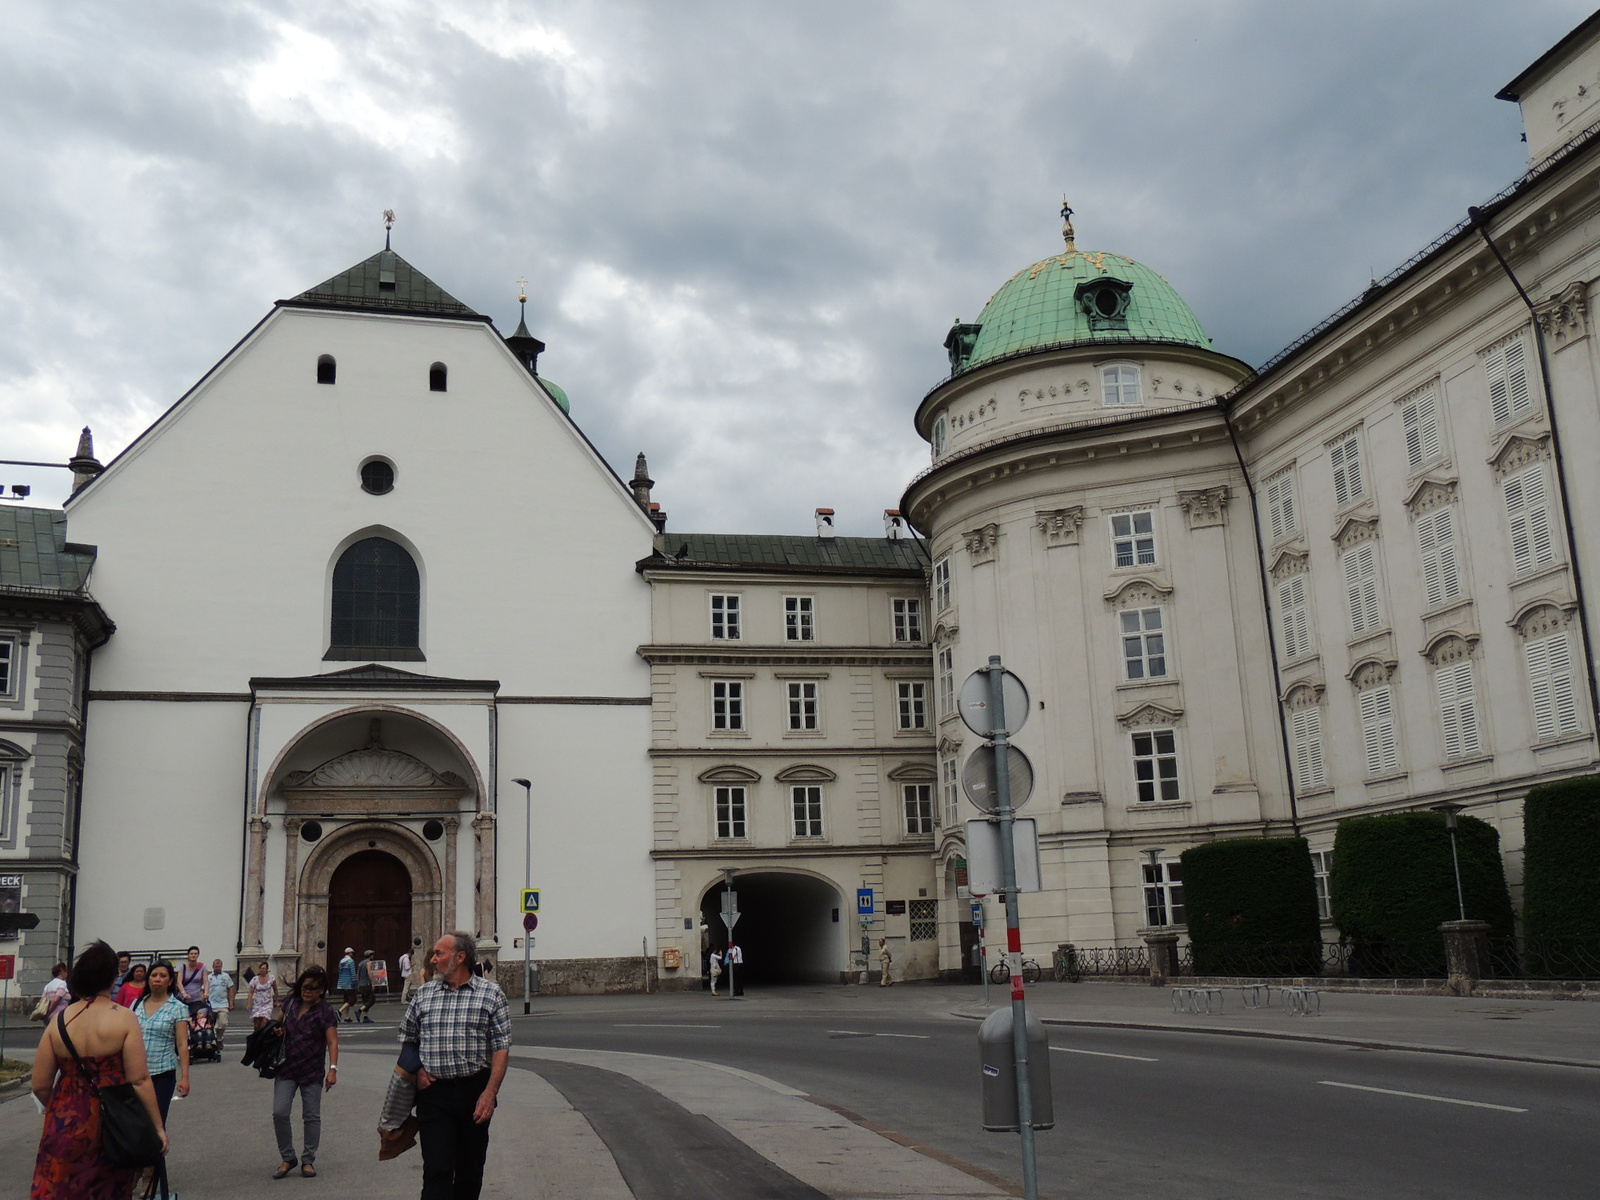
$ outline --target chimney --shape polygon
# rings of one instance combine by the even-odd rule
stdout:
[[[635,501],[647,514],[651,512],[651,491],[654,481],[650,478],[645,454],[641,452],[637,455],[635,472],[630,485]]]
[[[834,510],[830,508],[816,508],[815,514],[818,539],[831,539],[835,538],[834,517]]]
[[[648,513],[651,521],[658,533],[664,532],[667,522],[667,514],[658,502],[650,502]]]
[[[92,434],[89,427],[84,427],[81,433],[76,453],[68,462],[73,474],[73,494],[79,491],[103,471],[103,466],[94,456]]]
[[[900,510],[886,509],[883,514],[884,520],[885,535],[888,540],[900,540],[905,537],[905,524],[903,516]]]

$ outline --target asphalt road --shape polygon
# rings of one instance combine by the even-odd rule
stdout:
[[[1600,1071],[1455,1057],[1178,1033],[1050,1027],[1056,1129],[1038,1134],[1040,1190],[1055,1199],[1149,1197],[1165,1200],[1236,1200],[1241,1196],[1340,1198],[1593,1197],[1600,1169]],[[1018,1138],[980,1131],[975,1022],[937,1015],[937,1005],[888,1017],[834,1009],[820,989],[814,1011],[791,989],[780,1006],[685,997],[642,1005],[625,1001],[516,1019],[517,1044],[633,1051],[711,1061],[757,1072],[1020,1182]]]

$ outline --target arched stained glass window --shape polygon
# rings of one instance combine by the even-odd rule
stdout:
[[[382,537],[370,537],[354,543],[338,558],[333,577],[329,659],[422,660],[419,644],[420,602],[420,575],[413,558],[401,545]]]

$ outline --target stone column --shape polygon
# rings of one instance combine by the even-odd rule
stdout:
[[[244,934],[245,945],[241,953],[245,956],[264,956],[264,878],[267,836],[270,826],[269,820],[262,816],[253,816],[249,822],[249,837],[247,845]]]
[[[430,935],[435,938],[459,927],[457,919],[457,867],[459,818],[454,816],[444,818],[445,838],[443,884],[444,893],[441,908],[442,927]]]
[[[1151,987],[1164,987],[1178,972],[1178,934],[1157,928],[1152,928],[1139,931],[1149,950],[1149,979]]]
[[[1447,991],[1459,996],[1471,996],[1478,982],[1490,973],[1488,934],[1491,928],[1487,922],[1472,920],[1458,920],[1443,923],[1439,928],[1444,938],[1447,960]]]
[[[279,955],[291,955],[297,953],[298,865],[299,833],[303,818],[290,816],[283,820],[286,842],[283,907],[283,923]]]
[[[496,818],[493,812],[479,812],[472,820],[475,838],[475,906],[474,919],[481,947],[485,947],[492,952],[485,957],[497,957],[498,948],[496,906],[497,879],[495,849],[496,841]]]

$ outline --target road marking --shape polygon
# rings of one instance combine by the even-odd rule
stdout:
[[[922,1040],[927,1040],[932,1035],[914,1035],[899,1033],[869,1033],[857,1031],[839,1030],[828,1030],[828,1034],[862,1037],[883,1037]]]
[[[615,1023],[612,1027],[621,1028],[672,1028],[695,1029],[721,1029],[720,1025],[710,1024],[663,1023]]]
[[[1050,1046],[1052,1051],[1145,1062],[1155,1062],[1160,1061],[1155,1058],[1116,1053],[1087,1050],[1058,1046]]]
[[[1530,1111],[1525,1108],[1501,1105],[1455,1098],[1332,1081],[1317,1081],[1322,1085],[1416,1099],[1509,1112],[1520,1113]]]

